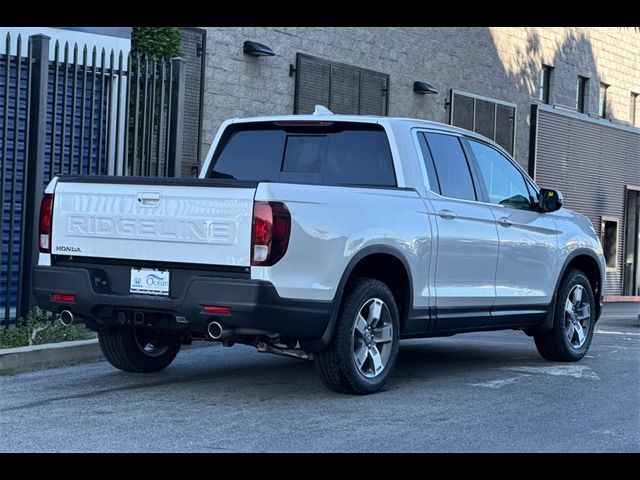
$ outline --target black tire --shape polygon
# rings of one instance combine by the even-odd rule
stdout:
[[[99,332],[98,336],[101,349],[105,357],[114,367],[127,372],[142,373],[160,372],[172,363],[180,349],[180,344],[167,342],[161,346],[156,347],[157,351],[149,350],[148,354],[144,349],[146,344],[141,346],[141,339],[146,340],[145,336],[154,333],[141,330],[135,330],[131,327],[112,327],[107,330]]]
[[[337,392],[363,395],[378,392],[384,385],[395,367],[399,344],[399,313],[393,294],[386,284],[378,280],[367,278],[358,278],[352,283],[353,287],[344,297],[336,324],[332,343],[327,349],[314,355],[316,369],[322,381],[328,388]],[[353,355],[356,343],[355,323],[359,313],[374,301],[380,299],[387,308],[386,313],[380,314],[380,318],[384,317],[383,324],[392,327],[391,340],[374,345],[381,358],[388,357],[379,373],[368,372],[374,377],[369,378],[360,370],[368,364],[375,370],[372,356],[365,355],[365,362],[359,368]],[[364,346],[364,336],[359,346]]]
[[[533,336],[538,351],[542,357],[550,361],[574,362],[582,359],[588,350],[592,340],[595,324],[595,304],[594,295],[589,281],[582,271],[576,270],[569,270],[565,275],[558,289],[554,311],[553,326],[549,332]],[[570,322],[565,316],[565,306],[571,294],[576,286],[581,286],[583,290],[582,296],[586,293],[589,307],[588,326],[583,330],[584,336],[584,343],[580,346],[573,345],[567,335],[572,335],[569,330]]]

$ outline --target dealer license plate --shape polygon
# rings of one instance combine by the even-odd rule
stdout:
[[[154,295],[167,296],[169,295],[169,271],[165,270],[150,269],[144,268],[131,268],[130,287],[130,293],[150,294]]]

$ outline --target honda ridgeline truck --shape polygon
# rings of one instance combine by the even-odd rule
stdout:
[[[221,125],[197,179],[62,176],[54,178],[47,187],[40,211],[40,257],[33,273],[35,297],[40,308],[59,314],[63,323],[82,322],[97,333],[106,359],[116,368],[130,372],[157,372],[171,364],[182,345],[198,340],[255,345],[260,350],[313,360],[324,383],[335,391],[365,395],[380,390],[394,370],[400,339],[445,336],[467,332],[515,329],[532,336],[540,355],[551,361],[577,361],[587,353],[602,306],[605,264],[601,245],[588,219],[563,207],[560,192],[540,188],[505,150],[483,136],[444,124],[401,118],[335,115],[320,106],[313,115],[263,117],[228,120]]]

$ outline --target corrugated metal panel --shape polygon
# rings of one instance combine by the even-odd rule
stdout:
[[[315,105],[327,106],[330,110],[337,114],[387,115],[387,95],[389,78],[386,74],[326,60],[298,53],[296,72],[296,90],[294,108],[294,113],[299,114],[313,113]]]
[[[349,114],[358,113],[359,107],[359,72],[355,69],[341,65],[331,65],[331,96],[329,108],[334,114]]]
[[[516,109],[514,105],[499,101],[486,98],[471,94],[466,94],[451,90],[451,112],[450,121],[452,125],[476,132],[494,141],[503,147],[509,153],[513,154],[514,148],[515,115]]]
[[[602,215],[618,217],[618,257],[616,271],[608,271],[605,292],[609,294],[622,294],[622,271],[623,259],[625,191],[627,185],[640,185],[640,134],[629,130],[538,108],[537,113],[535,180],[540,186],[563,191],[566,207],[588,216],[599,235]]]
[[[298,55],[296,74],[296,96],[295,109],[294,113],[304,114],[305,113],[313,113],[315,105],[321,105],[328,106],[330,98],[330,86],[331,68],[329,63],[318,60],[308,56]]]
[[[627,178],[632,178],[640,179],[640,135],[627,132],[626,150],[626,161],[625,166]],[[640,185],[640,180],[639,180],[636,186]]]
[[[386,101],[388,89],[388,75],[376,74],[365,71],[361,71],[360,82],[360,93],[359,114],[364,115],[387,115],[387,106]]]

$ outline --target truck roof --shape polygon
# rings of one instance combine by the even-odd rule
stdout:
[[[329,121],[348,122],[371,123],[384,123],[392,126],[400,124],[410,127],[427,128],[446,131],[455,132],[482,139],[487,142],[487,138],[474,132],[455,126],[427,120],[402,117],[396,117],[365,115],[345,115],[328,113],[330,114],[281,115],[269,116],[262,116],[235,118],[229,122],[234,123],[259,122],[294,121]]]

